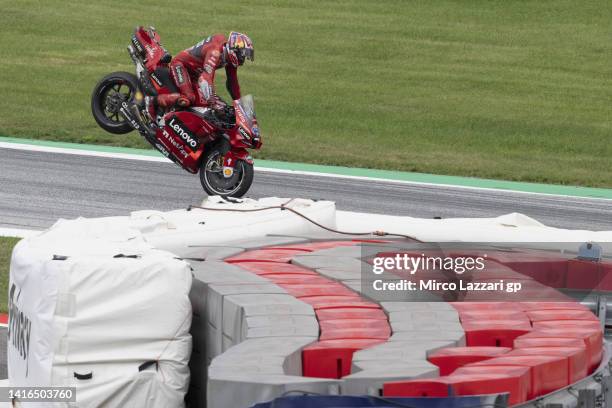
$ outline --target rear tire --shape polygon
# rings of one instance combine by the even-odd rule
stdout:
[[[115,134],[125,134],[130,132],[134,129],[119,111],[120,106],[122,101],[126,100],[128,101],[133,100],[137,92],[139,92],[139,82],[136,76],[127,72],[114,72],[103,77],[94,88],[91,99],[91,108],[94,119],[103,130]]]
[[[234,168],[234,174],[229,178],[223,177],[223,155],[219,147],[215,146],[205,153],[200,170],[200,180],[203,188],[208,195],[216,195],[224,197],[233,197],[238,198],[244,196],[251,186],[254,178],[254,170],[253,165],[241,160],[237,162]]]

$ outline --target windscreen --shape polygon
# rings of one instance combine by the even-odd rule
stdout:
[[[245,116],[245,120],[248,126],[252,127],[253,123],[253,119],[255,118],[254,104],[253,95],[247,95],[242,97],[239,101],[240,106],[242,107],[243,112]]]

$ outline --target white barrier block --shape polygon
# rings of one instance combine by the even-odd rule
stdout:
[[[452,311],[456,311],[453,306],[446,302],[441,301],[431,302],[399,302],[385,301],[380,303],[381,307],[387,312],[412,311],[416,312],[429,311]]]
[[[215,284],[208,284],[205,297],[206,301],[206,316],[208,320],[214,327],[221,328],[223,320],[223,304],[225,296],[244,294],[286,294],[286,290],[268,281],[264,283],[226,284],[225,283]]]
[[[214,359],[211,364],[236,364],[241,363],[258,364],[281,364],[285,374],[292,375],[302,375],[301,350],[308,345],[316,341],[316,338],[308,337],[271,337],[269,338],[260,338],[248,339],[230,348],[225,352]]]
[[[389,340],[390,343],[396,342],[417,341],[446,341],[449,347],[460,347],[465,346],[466,342],[465,337],[465,333],[462,331],[448,331],[426,330],[419,331],[409,331],[393,333]]]
[[[298,336],[307,336],[312,337],[315,341],[319,335],[319,328],[311,324],[306,326],[284,325],[262,327],[249,329],[246,333],[243,333],[241,340],[253,338],[279,337]],[[316,320],[314,320],[314,324],[316,324]]]
[[[304,336],[317,338],[319,334],[319,326],[315,317],[310,315],[276,315],[272,316],[254,316],[243,318],[242,325],[241,335],[238,341],[242,341],[249,338],[268,337],[273,337]]]
[[[438,368],[405,367],[397,369],[382,368],[378,370],[366,370],[349,375],[342,378],[341,393],[348,395],[373,395],[378,396],[382,395],[382,390],[384,383],[402,380],[408,380],[422,378],[432,378],[438,376]]]
[[[325,268],[317,268],[316,272],[325,277],[338,281],[353,280],[357,280],[361,279],[361,272],[360,268],[356,268],[352,270],[343,269]]]
[[[238,295],[230,295],[224,297],[223,313],[223,333],[228,336],[233,340],[241,338],[243,322],[246,318],[254,316],[304,315],[311,316],[314,320],[314,312],[311,306],[303,302],[288,294],[242,294]]]
[[[299,391],[325,395],[339,393],[339,381],[335,380],[283,375],[262,375],[255,377],[251,375],[217,375],[209,377],[207,392],[207,408],[247,408],[257,403],[269,401],[292,391]]]
[[[385,369],[392,371],[405,369],[408,368],[415,368],[430,369],[438,371],[438,367],[426,360],[425,353],[414,360],[407,360],[397,361],[385,359],[381,360],[363,360],[353,361],[351,369],[351,373],[355,373],[368,370],[373,371],[379,371]]]
[[[432,330],[435,328],[454,330],[461,329],[457,312],[453,311],[421,311],[417,312],[413,311],[398,311],[389,313],[389,320],[394,329],[396,324],[408,325],[413,324],[415,329],[403,329],[406,330],[417,330],[420,328],[427,328]]]
[[[244,364],[252,366],[273,367],[283,367],[287,357],[283,356],[263,354],[248,354],[240,352],[230,352],[228,349],[228,352],[222,354],[213,359],[210,365],[211,369],[213,367],[236,367]]]
[[[249,364],[242,362],[244,363],[233,365],[211,365],[208,369],[208,377],[213,378],[235,376],[251,375],[254,380],[259,376],[264,374],[275,375],[285,375],[282,366],[275,365],[271,366],[264,366],[256,364]]]
[[[416,361],[420,361],[427,362],[426,357],[428,353],[447,347],[452,347],[456,344],[452,341],[442,340],[435,340],[422,341],[416,340],[412,341],[408,340],[396,341],[383,343],[364,350],[359,350],[353,354],[353,361],[357,362],[362,361]]]
[[[224,283],[232,283],[241,284],[252,283],[269,284],[270,281],[251,272],[245,270],[235,265],[219,261],[208,261],[204,262],[188,261],[193,269],[194,278],[207,284]]]

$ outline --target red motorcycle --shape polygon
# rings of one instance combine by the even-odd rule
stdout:
[[[200,107],[156,112],[152,114],[146,109],[143,94],[150,97],[179,91],[171,78],[168,65],[172,57],[160,43],[160,38],[154,28],[137,27],[127,50],[136,67],[136,75],[126,72],[114,72],[101,79],[94,89],[91,104],[93,116],[100,127],[113,134],[126,134],[135,129],[161,153],[192,174],[200,173],[201,184],[209,195],[240,197],[246,193],[252,184],[254,174],[253,160],[247,149],[259,149],[262,145],[252,97],[248,95],[233,103],[233,107],[228,107],[222,112]]]

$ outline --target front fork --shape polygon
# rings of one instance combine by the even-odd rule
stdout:
[[[253,158],[246,149],[242,148],[232,148],[225,154],[223,162],[223,174],[225,178],[229,178],[233,176],[236,163],[240,160],[247,162],[245,163],[253,164]]]

